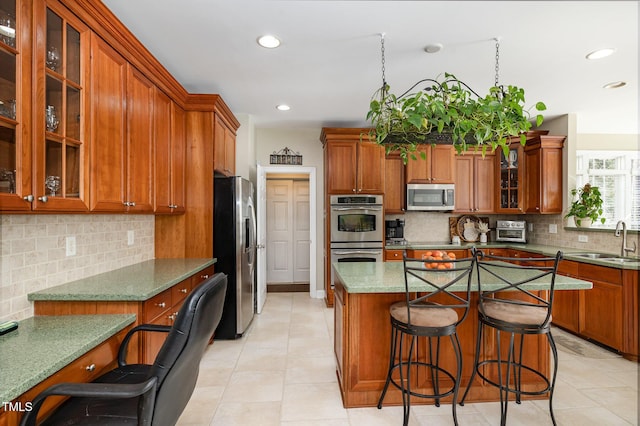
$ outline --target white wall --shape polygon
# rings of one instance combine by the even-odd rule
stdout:
[[[252,115],[244,114],[234,114],[240,123],[236,136],[236,175],[241,176],[253,182],[254,188],[256,184],[256,153],[255,132]]]
[[[256,140],[256,160],[260,165],[269,166],[269,157],[272,152],[287,147],[303,155],[303,167],[316,167],[316,204],[318,208],[316,219],[316,233],[315,240],[317,244],[316,260],[317,264],[316,275],[316,286],[319,291],[324,290],[324,181],[323,152],[322,144],[319,140],[321,129],[313,128],[299,129],[295,128],[289,129],[275,129],[259,128],[255,130]]]

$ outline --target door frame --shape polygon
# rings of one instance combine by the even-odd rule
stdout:
[[[309,181],[309,196],[310,228],[309,232],[310,242],[310,269],[309,296],[312,298],[320,298],[324,297],[323,292],[316,289],[316,281],[317,267],[316,263],[317,251],[317,231],[316,227],[317,217],[316,195],[317,190],[316,181],[316,167],[294,166],[264,166],[257,164],[257,223],[258,233],[257,244],[258,248],[257,281],[257,312],[260,313],[266,299],[266,277],[267,271],[265,246],[266,246],[266,178],[267,174],[271,175],[286,174],[299,174],[308,175]]]

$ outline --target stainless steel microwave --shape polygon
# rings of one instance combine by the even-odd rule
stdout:
[[[455,188],[455,184],[407,184],[407,211],[450,211],[454,210]]]

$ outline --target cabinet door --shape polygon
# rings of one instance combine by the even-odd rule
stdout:
[[[524,193],[523,183],[524,177],[524,154],[521,144],[511,144],[508,157],[500,150],[496,158],[497,178],[497,184],[499,187],[499,192],[496,211],[499,213],[523,213]]]
[[[563,137],[552,137],[542,136],[543,139],[540,144],[525,148],[525,181],[527,187],[525,205],[526,213],[562,213],[562,149]]]
[[[22,35],[29,33],[22,29],[29,25],[31,7],[25,7],[32,2],[25,0],[7,0],[0,2],[0,14],[4,16],[12,16],[15,32],[13,37],[0,34],[0,99],[4,102],[0,107],[0,211],[31,211],[33,197],[32,186],[30,111],[31,81],[29,54],[21,54],[29,51],[31,40]]]
[[[412,159],[410,154],[408,157],[408,161],[406,167],[406,183],[429,183],[431,176],[431,168],[430,145],[419,145],[415,153],[412,154],[417,158]],[[426,158],[421,158],[423,154]]]
[[[172,140],[171,129],[171,119],[172,109],[171,100],[162,92],[156,89],[154,105],[154,121],[155,165],[155,177],[154,181],[155,187],[154,212],[159,213],[172,213],[171,184],[171,144]]]
[[[34,151],[33,190],[35,198],[33,206],[34,210],[53,211],[88,211],[88,176],[87,169],[89,150],[86,134],[87,122],[86,95],[89,78],[87,63],[90,32],[88,28],[64,7],[53,1],[39,4],[35,9],[37,25],[34,59],[36,74],[34,113]]]
[[[329,194],[339,194],[356,193],[357,144],[350,141],[331,141],[326,144],[325,162],[326,192]]]
[[[133,212],[153,212],[153,148],[154,144],[153,133],[155,87],[146,77],[132,66],[128,65],[127,88],[127,155],[126,159],[127,171],[127,210]]]
[[[120,212],[126,210],[124,206],[126,186],[125,163],[125,142],[126,108],[125,110],[127,64],[124,58],[99,37],[92,35],[91,40],[91,136],[91,165],[90,180],[91,184],[90,199],[90,210]]]
[[[358,147],[357,184],[357,192],[368,194],[383,194],[385,187],[385,151],[384,147],[372,142],[357,142]]]
[[[486,154],[485,156],[479,155],[474,156],[475,197],[475,213],[495,213],[495,155]]]
[[[552,317],[553,324],[564,328],[575,333],[579,333],[579,290],[564,290],[560,291],[556,290],[554,294]],[[558,267],[558,274],[567,276],[578,277],[578,263],[572,261],[562,260]]]
[[[453,183],[456,169],[455,158],[455,151],[452,145],[435,145],[430,147],[431,176],[430,177],[432,183]]]
[[[398,153],[389,153],[385,159],[385,175],[384,208],[386,214],[401,214],[405,212],[405,203],[406,193],[404,179],[405,166],[402,159]]]
[[[171,108],[171,121],[172,125],[171,146],[170,154],[171,160],[171,197],[173,213],[184,213],[186,208],[185,205],[185,174],[186,142],[185,111],[174,103],[172,101]]]
[[[455,212],[474,212],[475,205],[474,200],[474,177],[474,156],[467,154],[457,155],[455,159],[456,163],[455,194]]]
[[[580,291],[580,333],[585,336],[618,350],[622,350],[622,285],[596,280],[592,280],[593,284],[592,289]]]
[[[236,149],[236,137],[233,131],[229,128],[225,128],[224,142],[225,150],[225,167],[230,175],[235,175]]]
[[[235,134],[230,130],[222,119],[217,114],[215,115],[214,144],[214,167],[216,171],[228,176],[232,176],[235,172]]]

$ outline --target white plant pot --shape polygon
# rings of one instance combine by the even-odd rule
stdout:
[[[575,218],[576,226],[582,228],[590,228],[592,223],[592,220],[589,218],[583,218],[581,219]]]

